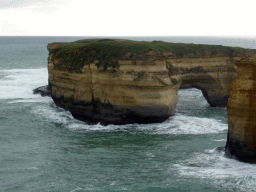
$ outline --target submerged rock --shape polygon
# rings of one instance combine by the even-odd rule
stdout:
[[[256,55],[249,57],[245,58],[237,62],[237,77],[232,85],[227,107],[228,121],[228,133],[226,147],[226,155],[234,157],[239,160],[245,162],[256,163]]]
[[[221,147],[217,147],[216,150],[216,151],[221,152],[225,152],[225,146],[219,146]]]

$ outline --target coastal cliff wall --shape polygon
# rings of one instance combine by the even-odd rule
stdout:
[[[242,161],[254,163],[256,162],[256,130],[255,132],[256,124],[256,61],[256,55],[249,57],[245,58],[237,62],[237,76],[236,80],[232,83],[230,95],[227,107],[228,117],[228,134],[226,148],[226,153],[228,156],[232,156]]]
[[[113,124],[142,123],[162,122],[175,113],[175,107],[178,100],[177,93],[178,89],[185,84],[200,89],[208,102],[212,106],[226,106],[230,91],[231,83],[236,77],[236,69],[235,62],[241,59],[241,55],[234,56],[230,54],[221,53],[213,54],[208,53],[192,55],[188,54],[181,57],[174,54],[173,51],[149,51],[131,56],[129,52],[117,58],[111,67],[99,67],[99,60],[92,60],[78,69],[70,61],[68,65],[60,58],[56,57],[52,50],[60,45],[54,43],[48,45],[49,53],[48,63],[49,79],[49,86],[51,90],[51,95],[56,104],[65,109],[70,111],[75,118],[92,123]],[[87,49],[83,53],[87,58],[86,53],[93,53],[92,49]],[[62,52],[65,57],[69,59],[68,52]],[[77,49],[73,54],[80,54],[81,50]],[[107,59],[110,57],[103,56]]]
[[[111,69],[104,71],[96,67],[94,63],[84,66],[81,73],[69,72],[66,70],[59,70],[54,68],[54,64],[59,61],[52,60],[52,56],[49,56],[48,64],[49,78],[49,82],[52,92],[52,97],[57,104],[70,111],[76,118],[91,122],[101,122],[104,124],[114,123],[112,124],[124,124],[133,122],[144,123],[165,121],[169,116],[174,115],[175,106],[177,102],[177,91],[179,84],[172,83],[169,77],[169,71],[166,66],[166,61],[162,60],[155,60],[157,56],[150,56],[151,60],[146,59],[147,55],[135,60],[129,60],[124,58],[118,61],[119,68],[116,72]]]

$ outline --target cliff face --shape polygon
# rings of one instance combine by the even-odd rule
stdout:
[[[237,64],[237,76],[236,80],[232,84],[231,91],[229,99],[227,108],[228,114],[228,134],[226,148],[226,154],[229,156],[233,156],[242,161],[256,163],[256,130],[255,132],[256,124],[256,61],[256,55],[240,60]]]
[[[174,114],[175,106],[177,102],[177,90],[180,84],[173,84],[169,76],[169,71],[166,66],[166,61],[162,59],[160,60],[157,55],[146,54],[135,60],[131,60],[124,58],[118,61],[119,69],[116,71],[111,70],[104,71],[96,67],[94,63],[84,66],[81,73],[68,72],[66,69],[58,70],[53,67],[58,61],[53,59],[50,54],[48,62],[49,82],[52,92],[52,97],[56,104],[70,111],[78,119],[95,123],[100,122],[104,124],[124,124],[137,122],[140,123],[161,122],[165,120],[170,116]]]
[[[104,70],[95,66],[100,61],[96,60],[82,67],[80,71],[74,70],[71,65],[62,65],[62,60],[55,57],[51,50],[60,45],[59,43],[48,44],[48,48],[50,52],[48,60],[49,82],[49,86],[51,90],[51,95],[56,104],[65,109],[70,111],[75,118],[92,123],[113,124],[141,123],[162,122],[174,114],[177,101],[177,92],[180,87],[184,85],[188,85],[202,90],[204,96],[211,106],[226,106],[230,91],[231,84],[236,76],[236,70],[235,61],[240,60],[241,56],[233,56],[225,54],[220,54],[187,55],[179,58],[170,51],[149,51],[132,57],[129,52],[116,60],[118,68],[109,67]]]

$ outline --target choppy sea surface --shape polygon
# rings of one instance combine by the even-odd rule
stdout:
[[[212,108],[205,100],[200,90],[194,89],[178,90],[179,101],[176,108],[176,115],[161,123],[143,125],[139,124],[117,125],[90,125],[74,119],[70,113],[56,106],[51,98],[32,94],[32,89],[48,84],[47,61],[47,44],[53,42],[73,41],[89,37],[0,37],[0,191],[7,192],[34,192],[51,191],[56,192],[109,191],[214,191],[256,191],[256,165],[249,164],[226,158],[222,152],[217,152],[216,147],[225,146],[228,128],[226,108]],[[256,38],[200,37],[118,37],[127,39],[152,41],[153,40],[162,40],[172,42],[215,44],[252,48],[256,48]]]

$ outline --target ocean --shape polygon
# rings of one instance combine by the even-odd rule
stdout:
[[[221,191],[256,191],[256,165],[244,163],[225,157],[223,152],[215,149],[220,146],[225,146],[228,128],[226,107],[210,107],[199,89],[192,89],[178,90],[179,101],[176,108],[176,114],[164,122],[144,125],[140,124],[112,125],[104,126],[100,124],[90,125],[74,119],[70,113],[56,106],[51,98],[33,94],[33,89],[48,84],[47,61],[48,54],[47,44],[53,42],[68,42],[91,37],[0,37],[0,192],[71,192],[94,191],[144,191],[148,192],[189,191]],[[144,41],[161,40],[171,42],[211,44],[234,46],[248,48],[256,48],[256,38],[209,37],[114,37]]]

